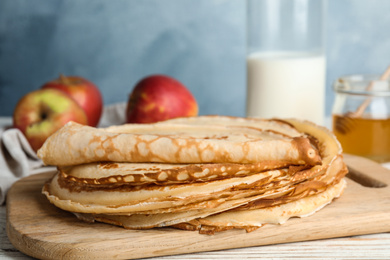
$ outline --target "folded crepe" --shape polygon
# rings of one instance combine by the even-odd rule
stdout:
[[[67,124],[48,139],[38,152],[38,156],[47,164],[63,166],[76,165],[86,163],[104,161],[141,163],[142,162],[174,163],[261,163],[265,161],[286,162],[290,164],[297,164],[314,165],[322,162],[317,150],[305,135],[297,136],[295,130],[282,122],[274,121],[258,120],[258,127],[242,125],[214,125],[212,118],[200,125],[196,124],[162,123],[142,125],[138,124],[131,124],[99,129],[71,122]],[[285,133],[276,131],[272,128],[273,124],[285,129]]]
[[[130,124],[98,129],[70,122],[49,138],[38,152],[38,156],[47,164],[58,166],[58,172],[42,189],[51,203],[65,210],[72,212],[80,219],[91,222],[96,221],[117,225],[132,229],[144,229],[169,226],[208,234],[233,228],[242,228],[251,231],[267,223],[282,223],[292,216],[308,216],[340,196],[345,187],[344,175],[348,172],[342,157],[341,146],[331,132],[310,122],[293,119],[284,120],[229,117],[219,116],[202,116],[174,119],[152,124]],[[283,214],[287,209],[290,214]]]

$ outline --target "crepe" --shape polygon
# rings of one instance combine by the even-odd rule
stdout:
[[[279,205],[265,208],[240,211],[234,210],[229,211],[203,218],[199,218],[189,223],[176,224],[176,227],[184,229],[199,230],[203,233],[208,234],[212,234],[216,231],[226,230],[232,228],[242,228],[251,231],[266,224],[282,224],[292,217],[308,217],[332,202],[333,200],[341,195],[346,186],[346,181],[342,180],[335,185],[330,187],[323,192],[297,200]]]
[[[342,157],[338,157],[333,162],[331,167],[328,167],[326,171],[309,180],[302,182],[298,179],[295,185],[284,186],[277,188],[272,185],[272,181],[262,185],[261,189],[256,189],[244,192],[239,192],[236,190],[230,190],[224,193],[223,198],[209,198],[206,200],[196,196],[197,201],[191,201],[184,197],[188,194],[182,194],[182,199],[177,201],[173,201],[169,207],[157,210],[139,211],[133,208],[130,215],[125,215],[126,211],[123,207],[114,207],[120,212],[115,215],[99,214],[76,214],[82,219],[95,220],[105,222],[116,221],[117,224],[127,228],[140,229],[165,226],[166,225],[175,225],[183,222],[205,217],[234,208],[237,211],[242,211],[266,208],[273,206],[292,202],[303,198],[321,193],[341,182],[340,181],[348,171],[342,161]],[[87,212],[93,207],[89,204],[88,210],[81,210],[74,205],[69,210],[75,212]],[[140,201],[138,206],[148,204],[144,201]],[[190,190],[195,194],[200,192],[197,190]],[[60,205],[61,208],[67,209],[64,205]],[[185,200],[187,205],[182,205]],[[65,203],[69,203],[69,201],[61,201]],[[283,184],[287,183],[285,178]],[[109,212],[113,213],[115,211],[111,210]],[[97,209],[95,208],[92,213]],[[58,201],[53,203],[59,203]]]
[[[232,228],[243,228],[250,232],[266,223],[280,223],[291,217],[311,214],[327,204],[340,195],[345,187],[343,179],[347,172],[340,144],[330,131],[313,123],[294,119],[278,120],[269,120],[215,116],[187,117],[146,125],[131,124],[99,129],[70,123],[48,139],[38,154],[46,164],[58,165],[58,173],[43,187],[43,192],[51,203],[65,210],[72,212],[80,219],[91,222],[98,221],[134,229],[145,229],[168,226],[210,234]],[[289,209],[292,214],[281,216],[280,208]],[[273,215],[273,222],[267,220]],[[264,212],[270,213],[266,218]]]
[[[264,120],[259,122],[257,127],[230,125],[223,126],[207,124],[198,125],[172,124],[167,123],[142,125],[138,124],[131,124],[102,129],[95,128],[70,122],[54,134],[48,138],[42,147],[38,152],[38,156],[48,165],[66,166],[94,162],[108,161],[119,162],[132,162],[185,163],[260,163],[270,161],[279,161],[291,164],[310,165],[321,164],[321,159],[317,149],[307,136],[290,136],[268,128],[271,124]],[[284,124],[285,129],[287,124],[275,121],[277,125]]]
[[[138,214],[128,216],[124,215],[85,214],[81,213],[74,213],[80,219],[89,222],[102,222],[116,225],[131,229],[148,229],[156,227],[172,226],[178,228],[188,230],[201,230],[201,233],[213,234],[216,231],[226,230],[232,228],[242,228],[250,231],[266,224],[284,224],[289,218],[296,217],[305,217],[310,216],[330,203],[341,195],[346,185],[345,179],[330,187],[323,192],[319,193],[286,203],[271,207],[247,210],[224,210],[219,214],[214,214],[210,217],[207,209],[177,213],[147,214],[148,215]],[[231,207],[234,207],[234,203],[232,203]],[[220,210],[217,207],[216,212]]]
[[[197,207],[196,203],[175,210],[165,211],[152,211],[135,213],[128,215],[118,214],[114,215],[104,214],[93,214],[75,213],[79,218],[90,221],[97,221],[109,223],[114,222],[118,225],[132,229],[146,229],[154,227],[170,226],[174,225],[183,224],[184,222],[196,220],[198,229],[204,224],[208,225],[209,231],[211,226],[239,226],[229,221],[225,221],[223,225],[221,224],[223,219],[228,219],[233,215],[237,215],[236,220],[241,219],[239,216],[247,216],[253,213],[252,222],[255,220],[262,222],[265,217],[261,214],[257,215],[259,209],[269,209],[274,208],[278,205],[291,204],[289,205],[304,205],[300,212],[307,212],[303,215],[308,215],[309,212],[313,213],[331,202],[332,199],[338,197],[345,187],[344,181],[341,181],[347,171],[343,164],[339,161],[335,167],[329,168],[327,172],[314,178],[310,181],[298,183],[288,188],[270,189],[259,195],[253,195],[243,198],[235,197],[229,200],[209,200],[201,207]],[[315,203],[309,202],[312,204],[307,206],[304,199],[309,197],[326,198],[326,200],[320,200]],[[208,218],[209,215],[218,216],[219,221],[216,225],[211,225],[211,221],[214,217]],[[296,215],[290,214],[291,215],[283,214],[285,220]],[[253,222],[249,225],[243,218],[243,226],[253,226]],[[274,219],[279,219],[283,217],[275,214]],[[299,208],[295,206],[293,209],[295,213]],[[209,221],[205,223],[202,219]],[[183,227],[183,225],[179,225],[178,227]],[[243,213],[243,211],[251,213]],[[225,213],[228,218],[225,218]],[[192,225],[188,222],[187,225]],[[262,226],[257,224],[256,226]]]
[[[67,179],[74,182],[104,186],[105,185],[143,185],[152,184],[161,185],[200,182],[205,182],[213,180],[217,180],[235,177],[241,177],[261,172],[288,167],[290,164],[284,161],[264,161],[263,163],[241,164],[228,163],[188,164],[172,164],[150,163],[119,163],[111,162],[91,163],[73,166],[57,167],[61,174],[62,178]]]

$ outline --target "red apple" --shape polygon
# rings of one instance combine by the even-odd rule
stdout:
[[[20,99],[16,106],[13,116],[13,126],[19,129],[26,137],[34,151],[37,151],[42,145],[48,137],[68,122],[71,121],[77,122],[83,124],[87,124],[87,118],[84,111],[75,100],[74,100],[65,93],[61,91],[53,89],[41,89],[29,93]]]
[[[195,99],[188,89],[181,83],[175,79],[164,75],[153,75],[145,78],[138,82],[129,97],[126,113],[127,119],[127,123],[152,123],[178,117],[195,116],[198,114],[198,105]]]
[[[93,126],[97,126],[99,122],[102,112],[103,106],[103,102],[102,97],[100,91],[96,85],[89,81],[81,77],[75,76],[70,76],[66,77],[62,75],[58,79],[45,83],[42,87],[42,89],[46,89],[50,88],[59,90],[63,91],[72,97],[84,110],[87,116],[88,120],[88,125]]]

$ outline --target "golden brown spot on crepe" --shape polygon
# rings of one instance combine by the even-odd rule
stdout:
[[[119,167],[117,163],[107,162],[101,162],[99,163],[99,167],[101,167],[103,169],[115,169]]]
[[[274,119],[269,119],[268,121],[280,122],[281,123],[285,125],[287,125],[293,129],[296,129],[296,127],[292,124],[291,123],[281,119],[272,118]]]
[[[212,136],[208,136],[201,138],[205,140],[211,139],[215,139],[219,140],[217,139],[222,140],[230,138],[227,136],[221,136],[219,137],[216,135]]]
[[[228,225],[230,226],[224,225],[219,225],[221,226],[216,225],[212,226],[213,225],[202,225],[201,222],[200,222],[196,220],[192,220],[192,221],[180,223],[173,225],[172,227],[183,230],[192,231],[199,231],[200,234],[209,235],[213,235],[218,232],[221,232],[233,229],[243,229],[248,233],[256,230],[261,227],[257,226],[242,226]]]
[[[317,147],[313,147],[311,142],[310,142],[308,138],[302,137],[294,137],[292,143],[293,145],[299,153],[301,159],[302,157],[303,161],[310,165],[317,165],[321,164],[321,157],[319,154],[318,149]]]
[[[310,166],[306,165],[302,165],[294,166],[296,165],[293,165],[289,166],[288,170],[288,174],[292,176],[298,172],[303,171],[303,170],[311,168]]]
[[[102,162],[103,160],[108,161],[107,153],[108,154],[115,152],[115,151],[119,153],[118,149],[115,148],[112,140],[118,137],[120,135],[118,134],[112,134],[109,136],[104,136],[98,135],[92,136],[92,137],[89,141],[89,146],[91,147],[96,146],[95,152],[96,156],[100,157]]]
[[[194,177],[196,178],[200,178],[206,176],[210,173],[210,169],[207,168],[205,169],[201,172],[195,172]]]

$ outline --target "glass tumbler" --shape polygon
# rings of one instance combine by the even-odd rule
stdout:
[[[390,161],[390,80],[380,80],[378,75],[353,75],[341,77],[334,82],[335,99],[332,112],[332,125],[333,131],[343,147],[343,152],[365,157],[381,163]]]
[[[268,118],[273,117],[292,117],[311,120],[319,124],[324,124],[325,96],[325,84],[326,62],[324,51],[326,0],[247,0],[247,116]]]

